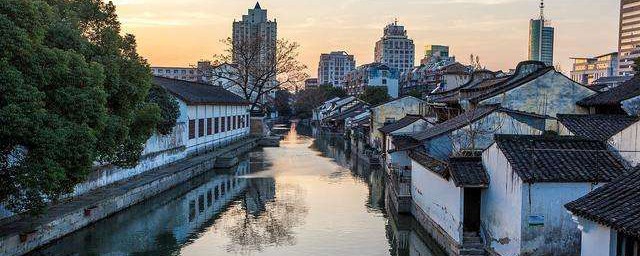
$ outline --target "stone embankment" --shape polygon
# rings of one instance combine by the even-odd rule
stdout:
[[[257,145],[260,138],[256,137],[250,137],[211,152],[181,160],[154,170],[90,191],[79,196],[67,199],[48,208],[45,214],[38,216],[18,216],[0,221],[0,255],[21,255],[82,228],[90,224],[150,198],[214,168],[218,159],[223,158],[235,157],[251,150]]]

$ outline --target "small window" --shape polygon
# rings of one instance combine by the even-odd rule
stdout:
[[[205,204],[205,200],[203,199],[205,199],[204,195],[199,195],[198,202],[198,212],[201,213],[204,211]]]
[[[218,200],[220,195],[219,188],[217,185],[214,189],[214,199],[217,200]]]
[[[231,116],[228,116],[227,119],[227,125],[226,130],[229,131],[231,130]]]
[[[210,190],[208,190],[207,195],[207,207],[211,207],[213,199],[212,198],[212,191]]]
[[[216,117],[214,120],[214,133],[216,133],[216,134],[220,132],[219,126],[220,118]]]
[[[189,132],[189,139],[194,139],[195,137],[195,120],[191,119],[192,120],[189,120],[188,128]]]
[[[205,132],[205,119],[199,119],[198,126],[198,137],[200,137],[204,136]]]
[[[225,124],[226,118],[224,117],[219,118],[221,119],[220,133],[221,132],[225,132],[225,126],[226,128]]]
[[[212,135],[212,118],[208,118],[206,119],[207,135]]]
[[[195,219],[196,213],[196,204],[195,200],[191,200],[189,203],[189,222],[191,222]]]

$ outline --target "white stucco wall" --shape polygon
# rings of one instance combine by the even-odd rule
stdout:
[[[370,145],[379,149],[382,147],[382,143],[384,143],[382,133],[378,129],[384,126],[385,121],[389,118],[392,118],[397,121],[409,114],[420,114],[420,105],[425,102],[415,97],[409,96],[393,101],[387,103],[370,109],[371,117],[371,126]]]
[[[541,255],[555,254],[556,255],[575,255],[579,253],[580,243],[580,232],[577,225],[573,220],[571,214],[566,211],[564,205],[585,195],[600,186],[596,184],[586,183],[535,183],[533,184],[523,184],[523,212],[522,235],[522,244],[521,253],[535,253]],[[538,216],[544,218],[544,225],[532,226],[529,222],[530,216]]]
[[[640,134],[640,122],[637,122],[632,125],[628,127],[612,137],[609,142],[614,149],[618,151],[619,155],[633,166],[637,166],[640,162],[640,143],[639,132]]]
[[[549,115],[554,117],[558,114],[587,114],[589,110],[576,105],[576,102],[591,95],[596,94],[596,92],[587,88],[557,72],[552,70],[537,78],[507,92],[482,101],[481,104],[494,104],[498,103],[506,108],[523,111]]]
[[[613,233],[610,228],[582,218],[578,218],[579,225],[582,232],[581,239],[581,247],[580,256],[616,256],[616,242],[617,236],[615,230]]]
[[[463,198],[463,192],[461,188],[456,187],[452,180],[446,180],[434,173],[424,168],[423,166],[412,160],[412,177],[411,192],[413,201],[436,223],[450,236],[458,243],[462,243],[462,226],[463,214],[462,210]]]
[[[489,236],[491,240],[487,241],[494,250],[501,255],[505,256],[512,255],[519,255],[521,246],[522,204],[522,181],[512,170],[505,156],[497,147],[495,143],[483,152],[482,159],[490,180],[490,185],[482,194],[481,220],[485,233]]]

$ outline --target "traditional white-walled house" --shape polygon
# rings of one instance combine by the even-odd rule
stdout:
[[[154,76],[152,83],[166,89],[178,102],[180,113],[172,132],[167,135],[154,134],[147,140],[138,165],[132,168],[120,168],[109,165],[97,167],[86,181],[76,186],[73,195],[78,195],[92,189],[110,184],[179,160],[193,154],[198,154],[249,136],[249,115],[248,111],[250,103],[242,98],[218,86]]]
[[[564,205],[572,213],[581,233],[581,256],[640,256],[640,170],[636,169],[614,181],[599,188],[579,199]]]
[[[250,127],[249,122],[249,103],[240,97],[222,88],[222,87],[159,77],[154,77],[153,83],[162,87],[175,96],[178,101],[181,110],[180,116],[177,122],[177,126],[181,126],[183,132],[180,136],[182,137],[183,145],[187,154],[210,150],[217,146],[227,144],[235,140],[248,136]]]
[[[640,125],[639,118],[634,116],[622,115],[593,114],[591,115],[558,115],[559,124],[559,135],[574,135],[606,142],[610,145],[610,149],[616,153],[633,166],[637,166],[640,162],[640,137]]]
[[[334,98],[326,101],[321,105],[317,107],[312,110],[313,114],[312,115],[312,120],[315,122],[320,122],[326,115],[330,108],[332,108],[333,104],[334,103],[340,100],[339,96]]]
[[[484,169],[481,157],[457,157],[449,159],[449,162],[444,162],[428,155],[425,151],[419,149],[411,151],[410,155],[412,168],[411,175],[411,193],[413,201],[412,213],[427,230],[438,230],[430,235],[452,255],[470,254],[477,255],[484,255],[484,246],[479,235],[480,229],[481,192],[489,186],[489,177]]]
[[[481,151],[492,145],[494,134],[510,134],[533,135],[542,134],[547,128],[547,124],[550,117],[546,116],[507,109],[496,105],[484,105],[465,112],[455,117],[421,132],[412,135],[413,139],[422,143],[427,153],[436,158],[445,161],[453,154],[460,154],[466,152]]]
[[[347,124],[347,120],[355,117],[364,113],[368,113],[369,105],[363,102],[359,101],[353,101],[358,103],[354,105],[350,105],[349,109],[345,109],[340,112],[324,118],[322,122],[323,122],[323,126],[333,131],[343,133]]]
[[[500,255],[578,255],[580,240],[580,233],[570,214],[562,209],[565,204],[583,196],[605,183],[613,180],[626,172],[624,163],[608,150],[606,144],[600,141],[587,139],[576,136],[537,136],[495,135],[495,143],[482,153],[482,162],[488,174],[490,186],[482,192],[481,207],[481,215],[482,231],[489,247]]]
[[[383,133],[378,130],[387,124],[388,124],[404,118],[407,114],[420,115],[421,105],[425,103],[423,100],[410,96],[404,96],[370,107],[371,119],[371,123],[370,127],[371,131],[369,144],[374,148],[381,152],[384,141]]]
[[[588,109],[577,105],[578,101],[590,96],[595,95],[597,91],[575,82],[553,68],[537,61],[526,61],[519,63],[513,75],[497,77],[486,74],[474,74],[473,79],[456,89],[435,94],[429,97],[429,102],[442,103],[454,108],[458,107],[466,110],[476,108],[482,105],[499,104],[505,108],[555,117],[557,113],[564,114],[571,114],[588,113]]]

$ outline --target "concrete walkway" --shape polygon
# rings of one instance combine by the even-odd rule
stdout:
[[[249,151],[257,145],[258,138],[247,138],[209,153],[181,160],[154,171],[149,171],[122,181],[117,182],[88,192],[77,197],[71,198],[51,206],[44,215],[36,216],[25,215],[0,222],[0,255],[21,255],[56,239],[80,229],[90,224],[147,199],[186,181],[213,168],[217,157],[224,154],[235,154],[239,155]]]

